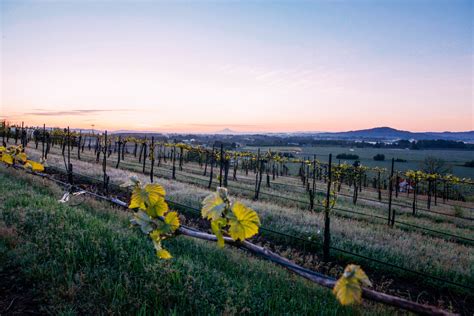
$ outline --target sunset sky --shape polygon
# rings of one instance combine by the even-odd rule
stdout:
[[[474,130],[473,72],[473,1],[297,1],[293,2],[251,1],[178,1],[147,2],[137,1],[0,1],[1,19],[1,119],[33,125],[68,126],[80,128],[145,130],[149,131],[212,132],[228,128],[238,131],[337,131],[386,126],[415,131]]]

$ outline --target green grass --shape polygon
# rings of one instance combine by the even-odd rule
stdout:
[[[42,312],[54,314],[196,314],[208,315],[221,314],[314,314],[321,315],[386,314],[394,311],[379,305],[365,303],[362,308],[346,308],[339,305],[329,290],[310,283],[270,263],[253,257],[239,250],[229,248],[219,249],[212,243],[195,240],[182,236],[165,242],[174,257],[171,261],[158,260],[148,239],[136,230],[129,228],[128,217],[123,211],[115,210],[105,204],[89,200],[76,207],[58,203],[61,193],[58,187],[4,168],[0,166],[0,270],[7,270],[13,267],[19,267],[20,279],[27,283],[41,301]]]

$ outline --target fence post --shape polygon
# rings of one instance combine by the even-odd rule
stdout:
[[[175,139],[173,148],[172,165],[172,179],[175,180],[176,178],[176,141]]]
[[[70,153],[71,149],[70,144],[70,130],[68,126],[67,131],[67,151],[68,149],[67,156],[68,156],[67,159],[68,164],[67,165],[67,171],[68,183],[72,185],[73,183],[72,169],[72,165],[70,159]]]
[[[392,210],[392,203],[393,185],[394,167],[394,158],[392,158],[391,165],[391,171],[389,181],[389,194],[388,213],[388,225],[393,225],[391,221],[392,221],[392,212],[395,212],[393,211]]]
[[[45,157],[45,136],[46,138],[45,129],[45,124],[43,124],[42,142],[42,161],[44,161]]]
[[[316,155],[314,155],[313,158],[313,166],[312,173],[313,171],[312,178],[312,188],[310,191],[310,210],[313,211],[314,209],[314,202],[316,194]]]
[[[323,259],[325,262],[329,262],[330,250],[330,218],[329,213],[330,209],[331,181],[332,173],[331,175],[332,163],[332,154],[329,154],[328,173],[327,186],[326,201],[324,217],[324,228],[323,251]]]
[[[145,141],[143,145],[143,164],[142,173],[145,174],[146,168],[146,163],[147,147],[147,142],[145,138]]]
[[[154,160],[155,148],[154,141],[154,137],[153,135],[151,140],[150,155],[151,164],[150,175],[150,180],[153,184],[154,170],[154,166],[155,158]]]
[[[223,153],[223,143],[221,143],[220,152],[220,163],[219,180],[219,186],[222,187],[223,167],[223,158],[224,160]]]
[[[261,174],[261,170],[260,155],[260,147],[258,150],[255,170],[256,174],[255,187],[255,193],[254,200],[258,200],[260,188],[259,181],[259,175]]]
[[[107,160],[107,131],[105,131],[104,138],[104,145],[105,145],[102,151],[103,151],[103,165],[102,163],[103,171],[103,182],[104,190],[106,193],[107,195],[108,191],[108,177],[106,172]],[[99,137],[98,140],[99,142]]]
[[[119,134],[118,145],[118,154],[117,159],[116,168],[119,168],[119,166],[121,159],[121,148],[122,140],[121,142],[121,137]]]
[[[213,178],[213,173],[215,157],[215,153],[214,152],[215,148],[215,144],[213,144],[210,160],[210,176],[209,180],[208,189],[211,189]]]

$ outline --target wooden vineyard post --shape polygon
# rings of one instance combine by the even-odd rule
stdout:
[[[207,175],[207,171],[209,156],[209,154],[207,150],[205,150],[206,156],[205,160],[205,164],[203,176],[206,176]]]
[[[234,159],[233,172],[233,181],[237,181],[237,176],[238,164],[239,166],[238,162],[239,162],[237,155],[234,155]]]
[[[415,174],[414,185],[413,195],[412,210],[412,215],[416,215],[417,201],[418,184],[418,179],[416,175]]]
[[[175,143],[173,147],[172,165],[172,179],[175,180],[176,178],[176,140]]]
[[[121,159],[121,136],[119,136],[118,143],[118,152],[117,159],[116,168],[119,168],[119,166]]]
[[[330,209],[331,187],[331,181],[332,173],[331,175],[332,163],[332,154],[329,154],[328,170],[327,185],[326,201],[325,205],[324,220],[324,228],[323,251],[323,259],[326,263],[329,261],[330,251],[330,215],[329,213]]]
[[[255,187],[255,191],[254,200],[258,200],[259,192],[260,188],[259,183],[259,174],[261,173],[260,164],[260,149],[259,147],[257,154],[256,165],[255,170],[256,174]]]
[[[428,177],[428,182],[427,195],[428,193],[427,202],[427,209],[430,210],[431,208],[431,200],[432,184],[432,180],[429,174]]]
[[[152,136],[151,144],[150,149],[150,157],[151,163],[150,176],[150,180],[153,184],[154,170],[154,165],[155,159],[154,157],[155,151],[154,136]]]
[[[225,157],[224,158],[224,179],[223,183],[224,187],[227,187],[228,185],[228,177],[230,165],[230,160]]]
[[[42,142],[42,161],[46,160],[45,159],[45,136],[46,138],[45,131],[45,124],[43,124]]]
[[[437,180],[438,178],[437,175],[434,181],[434,205],[437,206]]]
[[[71,146],[70,145],[70,130],[68,126],[67,131],[67,163],[68,161],[67,167],[67,171],[68,183],[72,185],[73,183],[72,169],[72,165],[70,159]]]
[[[210,167],[211,165],[210,172],[210,176],[209,180],[208,189],[211,189],[213,178],[213,169],[214,165],[215,157],[214,151],[215,145],[213,145],[210,160]]]
[[[381,172],[382,171],[378,170],[377,181],[378,200],[380,201],[382,200],[381,189]]]
[[[184,150],[183,146],[178,147],[180,148],[179,166],[179,170],[182,171],[183,169],[183,162]]]
[[[126,139],[122,140],[122,145],[121,156],[121,160],[125,160],[125,156],[126,148],[127,139],[125,138]]]
[[[106,193],[107,195],[108,191],[108,184],[109,178],[106,172],[107,160],[107,131],[105,131],[104,138],[104,146],[102,150],[103,156],[102,168],[103,170],[103,184],[104,190]],[[98,140],[99,142],[99,137]]]
[[[400,191],[400,178],[398,170],[397,173],[395,187],[395,195],[397,199],[398,197],[398,195]]]
[[[82,138],[82,131],[80,131],[80,132],[77,145],[77,156],[78,160],[81,160],[80,153]]]
[[[312,178],[312,187],[310,191],[310,210],[313,211],[314,209],[314,202],[316,194],[316,155],[314,155],[313,158],[313,168],[312,173],[313,171]]]
[[[393,227],[392,218],[394,217],[392,214],[392,205],[393,184],[394,168],[394,158],[392,158],[391,165],[391,170],[389,182],[389,194],[388,213],[388,225],[392,225]]]
[[[6,122],[4,119],[2,126],[2,144],[5,148],[6,146],[5,140],[6,128]]]
[[[19,135],[18,128],[18,127],[19,126],[15,125],[15,145],[17,145],[18,139],[18,133]]]
[[[145,141],[143,145],[143,162],[142,173],[145,174],[146,168],[146,163],[147,147],[147,142],[145,138]]]
[[[219,179],[219,186],[222,187],[223,173],[223,158],[224,160],[223,153],[223,143],[221,143],[220,152],[220,162]]]

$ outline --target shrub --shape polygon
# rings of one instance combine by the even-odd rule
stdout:
[[[465,162],[464,166],[467,167],[474,168],[474,160],[470,160],[472,161]]]
[[[383,154],[376,154],[373,158],[373,160],[378,161],[384,161],[385,159],[385,155]]]

